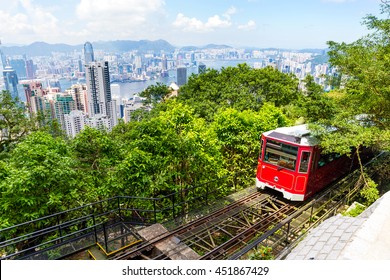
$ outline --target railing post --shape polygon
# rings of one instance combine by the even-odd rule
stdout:
[[[209,190],[209,185],[207,181],[206,184],[206,197],[205,201],[206,203],[206,207],[208,204]]]
[[[95,219],[95,217],[96,216],[92,215],[94,230],[95,239],[95,243],[99,242],[98,241],[97,232],[97,227]]]
[[[61,238],[62,237],[62,233],[61,226],[59,218],[59,215],[57,215],[57,222],[59,230],[59,234]],[[60,240],[62,243],[62,238]]]
[[[121,213],[120,199],[119,195],[117,198],[117,202],[118,212],[120,213],[118,213],[120,220],[123,220]]]
[[[153,198],[153,207],[154,211],[153,209],[154,213],[154,223],[157,223],[157,219],[156,206],[156,200],[157,199]]]
[[[175,196],[176,195],[172,194],[172,219],[175,219]]]
[[[102,225],[103,225],[104,239],[105,245],[105,249],[108,254],[108,238],[107,236],[105,223],[104,221]]]

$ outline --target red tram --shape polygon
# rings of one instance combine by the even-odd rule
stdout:
[[[300,125],[289,127],[283,127],[263,133],[261,139],[261,145],[256,178],[256,185],[258,189],[270,188],[281,192],[285,198],[294,201],[302,201],[325,187],[338,178],[350,171],[353,165],[353,158],[336,154],[321,154],[321,150],[316,139],[312,136],[306,125]]]

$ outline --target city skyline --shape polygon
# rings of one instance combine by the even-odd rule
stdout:
[[[0,29],[0,39],[4,45],[18,44],[27,45],[37,41],[44,41],[50,43],[82,44],[87,41],[130,40],[153,40],[164,39],[177,46],[193,45],[198,46],[210,43],[231,45],[235,47],[269,47],[298,49],[303,48],[326,48],[326,42],[330,40],[335,41],[352,42],[367,34],[368,30],[362,24],[363,17],[369,14],[379,15],[381,0],[322,0],[278,1],[258,0],[198,1],[194,2],[173,0],[115,0],[111,1],[99,0],[71,0],[67,1],[37,0],[0,0],[0,15],[2,22]]]

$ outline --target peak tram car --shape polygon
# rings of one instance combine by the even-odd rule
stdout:
[[[270,188],[281,192],[284,198],[294,201],[302,201],[319,191],[343,175],[348,173],[355,164],[353,158],[336,154],[322,154],[318,142],[310,133],[306,125],[299,125],[290,127],[283,127],[263,133],[261,137],[261,146],[256,177],[256,185],[258,189]]]

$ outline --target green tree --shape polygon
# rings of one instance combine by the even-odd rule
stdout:
[[[388,70],[390,63],[390,8],[388,4],[382,4],[381,11],[384,18],[381,19],[371,15],[366,16],[364,20],[365,25],[374,32],[350,44],[344,43],[328,42],[330,50],[329,53],[331,64],[336,67],[341,74],[343,82],[345,95],[345,101],[349,106],[348,114],[345,114],[346,117],[352,118],[359,114],[366,114],[366,118],[388,136],[388,132],[390,125],[390,74]]]
[[[381,7],[382,18],[371,15],[364,17],[364,24],[373,32],[368,35],[352,43],[337,43],[332,41],[328,42],[330,50],[329,55],[331,64],[338,69],[340,76],[340,87],[337,91],[337,113],[327,119],[321,121],[325,126],[319,128],[322,139],[321,144],[327,152],[351,153],[351,147],[355,147],[359,158],[359,153],[363,147],[370,147],[382,150],[390,150],[390,74],[388,70],[390,63],[390,6],[383,2]],[[361,166],[361,175],[365,186],[361,194],[369,203],[379,196],[375,183],[366,174]],[[331,126],[338,129],[328,134],[324,128]]]
[[[116,133],[117,141],[124,145],[123,150],[127,155],[118,166],[115,180],[126,195],[133,194],[153,197],[184,189],[188,186],[214,179],[223,175],[222,160],[219,145],[214,131],[208,127],[203,119],[195,117],[192,108],[170,99],[166,106],[166,110],[159,112],[157,116],[136,122],[126,124],[127,129],[122,129],[122,133]]]
[[[8,91],[2,91],[0,94],[0,153],[3,151],[8,150],[16,143],[25,136],[32,130],[35,128],[34,123],[26,116],[24,104],[18,99],[14,99]]]
[[[281,110],[270,104],[265,103],[258,113],[250,110],[240,111],[230,108],[224,110],[220,110],[215,116],[215,120],[212,125],[222,146],[222,153],[224,158],[225,168],[228,170],[235,187],[244,187],[253,184],[253,179],[255,176],[255,172],[259,150],[261,133],[281,126],[285,126],[289,124],[288,120],[283,114]]]
[[[273,68],[269,67],[261,69],[255,69],[251,68],[246,64],[240,64],[235,67],[222,68],[221,71],[213,70],[208,69],[205,73],[191,76],[187,84],[181,87],[178,99],[182,102],[189,105],[194,109],[196,114],[208,121],[212,121],[214,115],[219,108],[233,108],[240,111],[247,110],[259,111],[264,102],[271,102],[278,106],[283,106],[288,104],[298,96],[298,80],[293,76],[289,74],[285,74]]]
[[[112,136],[111,134],[103,130],[87,127],[86,127],[73,139],[70,142],[73,157],[76,161],[79,171],[79,175],[83,178],[81,184],[84,184],[88,190],[85,198],[90,202],[107,198],[111,196],[117,195],[117,190],[110,185],[110,179],[115,171],[116,164],[122,160],[123,156],[121,146]]]
[[[68,146],[65,141],[59,138],[53,138],[49,133],[38,131],[30,134],[11,151],[8,159],[0,162],[0,190],[1,194],[0,199],[0,226],[4,227],[24,222],[57,212],[71,208],[83,193],[78,187],[78,180],[75,168],[75,163],[71,156]]]
[[[160,83],[155,84],[157,85],[152,85],[148,86],[145,90],[140,93],[140,96],[146,98],[145,102],[144,103],[148,105],[157,103],[163,100],[171,93],[171,91],[167,85]]]
[[[337,107],[333,99],[329,98],[324,92],[323,88],[315,82],[313,77],[309,74],[304,80],[305,85],[305,89],[304,94],[296,104],[298,104],[303,117],[306,121],[311,122],[317,122],[321,120],[326,120],[334,116],[337,112]]]

